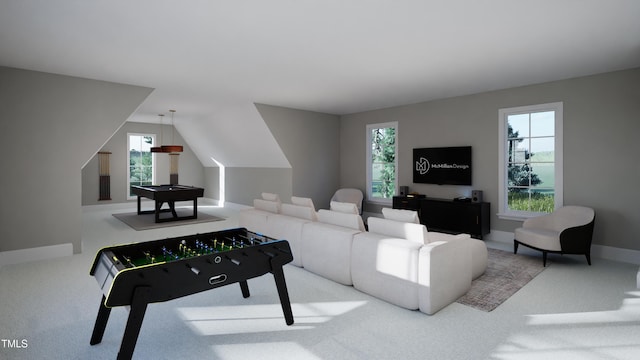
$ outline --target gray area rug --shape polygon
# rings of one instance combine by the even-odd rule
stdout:
[[[144,214],[138,215],[137,212],[131,212],[129,213],[120,213],[112,214],[113,216],[136,230],[146,230],[159,228],[210,222],[224,220],[223,218],[200,212],[198,212],[196,219],[189,219],[159,223],[155,223],[155,214]],[[193,213],[193,209],[176,209],[178,216],[187,216]],[[171,216],[170,212],[161,214],[161,218]]]
[[[471,288],[469,292],[457,300],[457,302],[483,311],[489,312],[493,310],[524,286],[536,276],[545,269],[543,266],[541,257],[537,258],[514,254],[510,252],[488,248],[488,266],[486,272],[481,276],[472,282]],[[550,263],[548,260],[547,267]]]

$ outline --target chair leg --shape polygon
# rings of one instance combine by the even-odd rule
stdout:
[[[543,267],[546,267],[547,256],[547,252],[545,251],[543,251]]]
[[[514,240],[514,254],[517,254],[518,246],[519,244],[517,240]]]
[[[591,262],[590,253],[589,253],[585,254],[589,267],[590,265],[591,267]]]

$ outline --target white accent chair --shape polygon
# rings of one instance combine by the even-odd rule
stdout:
[[[364,196],[362,191],[358,189],[352,188],[343,188],[336,191],[331,199],[332,202],[352,203],[356,205],[359,214],[362,215],[363,209],[362,210],[363,204]]]
[[[515,229],[514,253],[517,253],[518,245],[521,244],[536,250],[543,251],[543,266],[546,266],[547,253],[572,254],[584,254],[589,265],[591,265],[590,253],[595,217],[595,213],[593,209],[581,206],[564,206],[549,214],[525,220],[522,227]]]

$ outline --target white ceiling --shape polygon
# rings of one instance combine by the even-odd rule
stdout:
[[[156,89],[129,121],[156,121],[158,113],[176,109],[175,126],[207,167],[213,157],[229,166],[289,167],[253,104],[262,103],[335,114],[344,114],[640,66],[640,1],[636,0],[430,0],[417,1],[397,0],[185,0],[0,0],[0,65],[150,87]]]

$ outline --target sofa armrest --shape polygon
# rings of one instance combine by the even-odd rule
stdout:
[[[425,243],[429,243],[441,241],[449,241],[457,239],[465,239],[470,238],[470,234],[456,234],[456,235],[444,233],[436,232],[427,232],[427,238],[425,242]]]
[[[424,245],[420,250],[419,259],[419,310],[427,314],[433,314],[455,301],[470,289],[472,276],[471,263],[471,252],[469,247],[464,245],[464,239],[455,239],[448,241],[440,241]]]

